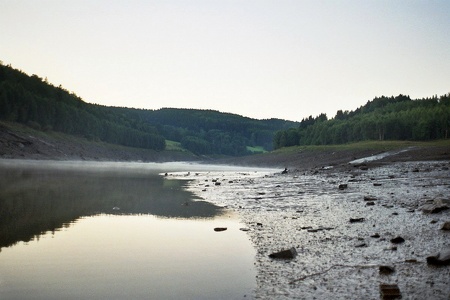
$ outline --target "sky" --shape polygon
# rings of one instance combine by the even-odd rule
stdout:
[[[450,1],[354,0],[307,1],[297,0],[141,0],[0,0],[0,60],[30,75],[35,74],[78,95],[86,102],[112,106],[157,109],[164,107],[210,109],[233,113],[257,119],[278,118],[297,121],[324,113],[330,118],[334,117],[337,110],[354,110],[378,96],[408,95],[413,99],[450,93]]]

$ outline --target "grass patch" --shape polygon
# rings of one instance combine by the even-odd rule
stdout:
[[[369,150],[369,149],[386,151],[399,149],[403,149],[409,147],[450,147],[450,139],[445,140],[424,141],[365,141],[353,143],[336,145],[318,145],[296,146],[281,148],[274,151],[280,153],[286,153],[304,151],[334,151],[357,150]]]
[[[254,154],[259,153],[266,153],[267,151],[261,146],[254,146],[256,147],[247,146],[246,149]]]
[[[174,151],[187,152],[187,150],[182,147],[180,142],[172,141],[170,140],[166,140],[166,146],[165,150],[170,151]]]

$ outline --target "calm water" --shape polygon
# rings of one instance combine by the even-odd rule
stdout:
[[[185,164],[104,163],[45,162],[0,160],[0,299],[215,299],[241,299],[250,297],[251,291],[255,287],[254,250],[246,234],[238,229],[244,226],[232,215],[223,209],[195,197],[184,189],[187,181],[168,179],[158,174],[162,172],[180,172],[218,170],[218,166],[204,166]],[[228,227],[226,232],[214,232],[214,227]],[[230,171],[238,169],[219,167]]]

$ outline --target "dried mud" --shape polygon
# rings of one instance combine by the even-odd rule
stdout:
[[[253,172],[243,173],[227,173],[223,172],[195,173],[184,177],[190,179],[189,189],[206,200],[238,212],[256,249],[255,266],[257,270],[256,287],[252,299],[380,299],[380,284],[397,284],[403,299],[450,299],[450,266],[436,267],[427,265],[425,258],[450,246],[450,232],[440,230],[443,223],[450,220],[450,209],[434,214],[424,214],[419,207],[436,199],[449,199],[450,185],[450,161],[433,161],[415,162],[393,162],[385,165],[359,167],[347,164],[337,168],[329,167],[285,174]],[[289,261],[269,258],[270,253],[294,247],[299,254]],[[380,274],[379,266],[391,266],[395,271],[391,274]],[[404,239],[404,243],[394,244],[390,240],[399,236]],[[339,184],[346,184],[347,188],[339,189]],[[354,218],[361,222],[349,222]]]

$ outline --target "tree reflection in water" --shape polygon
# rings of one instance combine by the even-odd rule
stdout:
[[[172,218],[212,218],[223,213],[221,208],[200,200],[183,188],[187,181],[165,179],[155,173],[142,173],[132,169],[110,172],[96,172],[92,170],[53,168],[29,168],[22,166],[0,165],[0,248],[10,246],[20,241],[27,242],[48,231],[56,231],[71,224],[81,217],[102,214],[149,214],[161,217]]]

